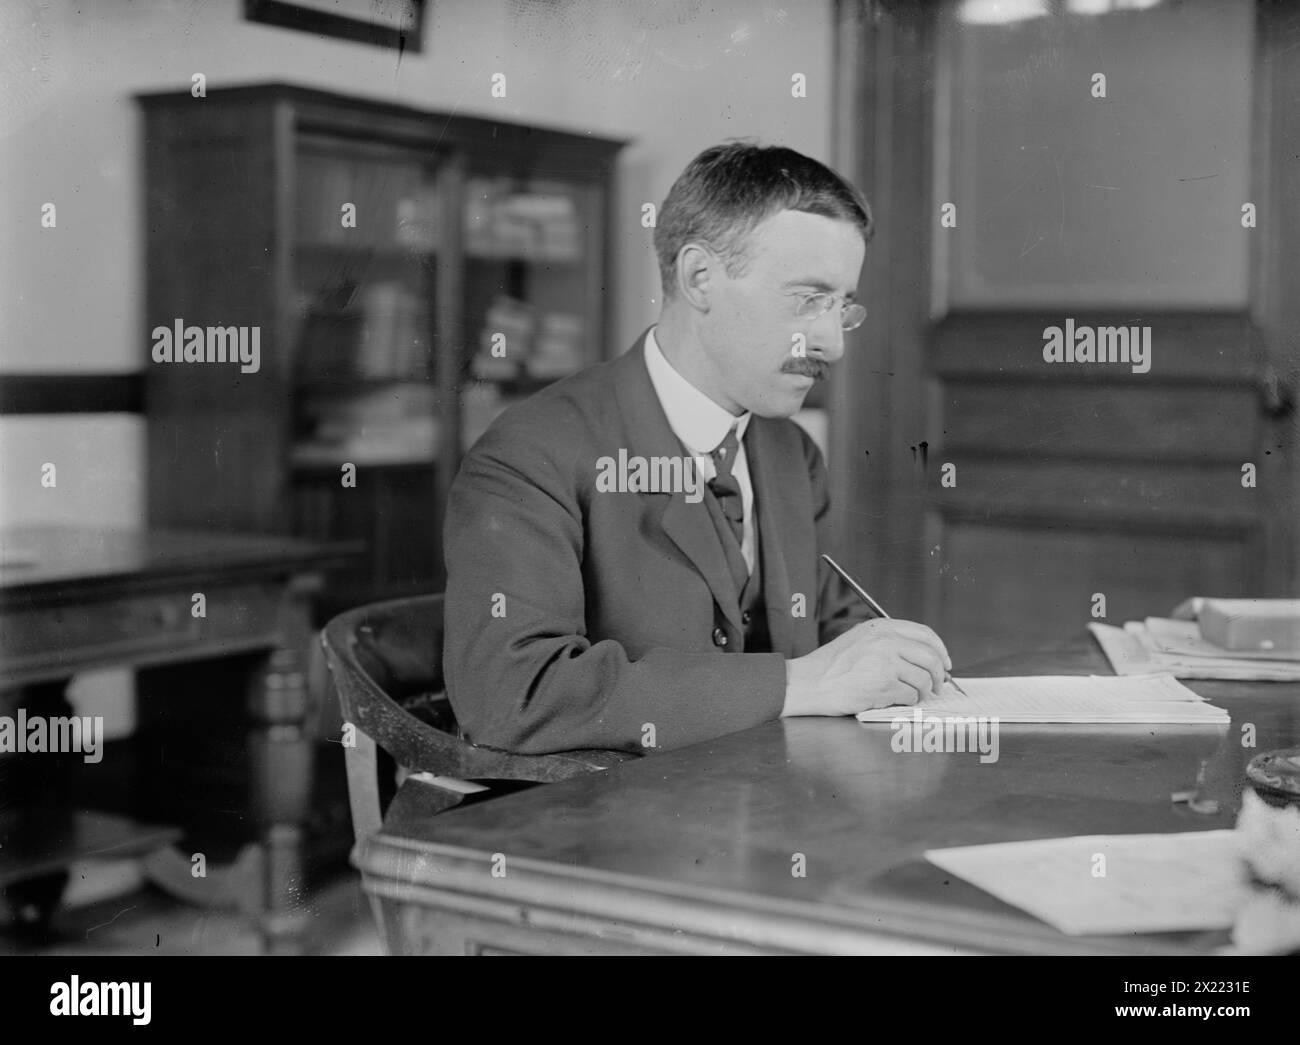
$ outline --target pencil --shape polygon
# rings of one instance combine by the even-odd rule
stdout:
[[[878,617],[885,619],[893,619],[874,598],[828,555],[823,553],[821,557],[852,589]],[[964,695],[968,696],[949,672],[945,672],[945,681],[951,684],[956,690]]]

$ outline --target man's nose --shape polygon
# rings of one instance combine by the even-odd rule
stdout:
[[[812,329],[813,336],[810,340],[810,347],[815,355],[832,364],[838,361],[844,355],[844,332],[840,324],[839,310],[832,309],[818,320]]]

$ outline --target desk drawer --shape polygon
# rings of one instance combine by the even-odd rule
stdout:
[[[0,664],[6,678],[38,672],[50,676],[102,663],[144,662],[181,653],[195,654],[210,646],[216,655],[229,646],[272,645],[276,639],[282,588],[273,584],[247,584],[211,588],[203,593],[206,598],[206,617],[192,616],[192,591],[164,592],[24,607],[9,607],[0,612]]]

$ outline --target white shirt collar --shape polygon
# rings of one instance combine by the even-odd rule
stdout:
[[[738,424],[737,437],[742,440],[752,414],[748,412],[736,417],[695,387],[669,363],[658,346],[653,327],[645,337],[645,360],[651,381],[673,431],[691,453],[698,456],[709,454],[721,443],[732,426]]]

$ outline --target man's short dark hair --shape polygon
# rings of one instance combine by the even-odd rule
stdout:
[[[660,208],[653,236],[665,298],[675,294],[675,262],[681,248],[692,241],[706,244],[723,258],[729,275],[740,275],[747,260],[747,237],[758,224],[782,210],[799,211],[853,223],[868,242],[875,228],[868,201],[856,188],[827,166],[784,146],[761,146],[753,141],[731,141],[708,148],[693,159],[674,183]]]

